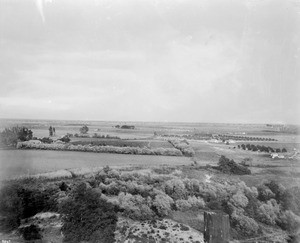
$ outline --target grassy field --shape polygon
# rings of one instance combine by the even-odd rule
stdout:
[[[34,174],[63,169],[86,167],[111,166],[124,166],[137,165],[141,166],[160,165],[164,164],[173,165],[190,164],[191,162],[189,158],[181,157],[177,157],[142,155],[112,154],[80,152],[62,151],[52,151],[30,150],[0,150],[0,178],[4,179],[25,174]]]

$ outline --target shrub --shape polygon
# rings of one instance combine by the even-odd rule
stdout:
[[[5,185],[1,188],[0,195],[0,214],[6,219],[3,225],[3,230],[8,231],[12,230],[19,226],[22,219],[27,218],[33,216],[38,213],[44,211],[57,211],[57,199],[55,195],[60,190],[57,188],[48,188],[46,189],[33,187],[35,186],[31,184],[27,184],[23,181],[18,182],[11,182]]]
[[[187,202],[188,200],[188,202],[191,206],[193,208],[197,209],[201,209],[205,207],[205,203],[203,199],[195,196],[189,196]]]
[[[275,198],[275,194],[266,186],[264,185],[260,185],[257,187],[258,191],[258,198],[260,201],[264,201],[264,202],[269,200],[273,198]]]
[[[67,135],[66,135],[61,138],[59,140],[65,143],[71,142],[70,141],[70,137]]]
[[[290,210],[294,213],[298,215],[300,215],[300,188],[298,187],[294,187],[287,189],[284,192],[284,196],[283,194],[281,203],[284,210]]]
[[[217,169],[218,169],[224,173],[235,174],[240,175],[251,174],[251,171],[246,167],[242,165],[239,165],[232,160],[230,160],[224,156],[222,155],[219,160]]]
[[[60,211],[63,215],[63,224],[62,231],[66,241],[75,242],[85,241],[96,242],[114,242],[114,232],[116,228],[117,216],[115,207],[111,204],[101,198],[101,193],[92,188],[88,188],[86,184],[82,183],[77,186],[74,190],[71,197],[61,203]]]
[[[37,240],[42,238],[41,231],[41,229],[36,225],[32,224],[29,226],[27,226],[21,229],[20,232],[25,240],[28,241]]]
[[[253,236],[257,234],[259,230],[259,227],[256,221],[253,219],[242,214],[240,214],[236,212],[234,212],[231,216],[232,223],[234,228],[240,233],[245,236],[250,237],[248,236]]]
[[[162,185],[165,192],[165,193],[171,197],[176,200],[177,199],[185,199],[187,195],[184,183],[183,182],[180,178],[173,178],[175,179],[167,180],[167,181],[162,184],[164,185]]]
[[[286,190],[284,186],[276,181],[272,180],[269,182],[264,183],[264,185],[268,187],[273,192],[275,196],[275,198],[277,201],[278,202],[282,202],[280,201],[284,200],[284,196],[285,190]]]
[[[88,130],[89,132],[89,127],[88,129],[87,125],[85,125],[80,128],[80,133],[83,134],[87,134]]]
[[[300,228],[300,217],[292,212],[293,211],[287,210],[280,214],[278,222],[278,224],[283,230],[287,230],[290,234],[295,234]]]
[[[185,211],[189,210],[192,206],[191,205],[187,200],[180,199],[176,201],[176,206],[177,210],[181,211]]]
[[[153,206],[155,207],[158,216],[164,216],[168,215],[171,210],[171,208],[174,203],[173,199],[167,195],[165,194],[159,194],[157,195],[156,195],[154,200],[153,201]]]
[[[32,139],[33,135],[32,131],[25,127],[20,127],[16,126],[18,127],[6,128],[0,133],[1,144],[2,143],[5,145],[9,146],[13,145],[14,146],[16,145],[18,141],[27,141]]]
[[[190,147],[190,146],[186,140],[181,140],[183,141],[177,140],[169,140],[169,141],[175,148],[180,150],[181,151],[183,155],[190,157],[194,156],[195,154],[195,153],[192,147]]]
[[[236,194],[234,194],[230,200],[230,201],[235,207],[239,207],[244,208],[248,205],[248,199],[243,192],[239,190]]]
[[[22,189],[19,185],[15,184],[9,184],[1,188],[0,195],[0,214],[4,219],[2,223],[1,221],[1,230],[6,231],[10,231],[18,227],[20,224],[23,215],[24,207],[23,209],[22,199],[19,194]]]
[[[38,139],[43,143],[49,144],[53,143],[53,140],[49,137],[43,137],[42,139]]]
[[[277,220],[278,220],[278,216],[280,212],[280,210],[279,206],[276,201],[277,200],[272,199],[265,203],[263,204],[259,207],[258,212],[259,221],[260,221],[267,224],[274,225],[275,225]]]
[[[153,218],[154,217],[154,213],[150,208],[152,205],[151,198],[144,198],[139,195],[133,195],[129,193],[124,193],[122,192],[118,195],[119,207],[124,210],[124,215],[130,218],[137,220],[149,220]]]

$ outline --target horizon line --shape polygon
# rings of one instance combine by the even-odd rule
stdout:
[[[266,124],[275,125],[291,125],[300,126],[300,124],[292,123],[272,122],[248,122],[250,123],[244,122],[213,122],[205,121],[207,122],[201,121],[203,122],[187,121],[151,121],[131,120],[106,120],[86,119],[57,119],[49,118],[51,119],[43,118],[8,118],[0,117],[0,120],[33,120],[54,121],[72,121],[93,122],[127,122],[134,123],[132,122],[142,123],[181,123],[202,124],[208,124],[206,123],[213,124],[233,124],[254,125],[268,125]]]

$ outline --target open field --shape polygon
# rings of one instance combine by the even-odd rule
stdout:
[[[137,165],[142,166],[159,165],[166,164],[171,165],[190,164],[190,159],[183,157],[154,156],[148,155],[134,155],[94,153],[85,152],[57,151],[26,150],[0,150],[0,178],[3,179],[16,176],[19,176],[23,174],[34,174],[63,169],[86,167],[111,166],[135,166]]]

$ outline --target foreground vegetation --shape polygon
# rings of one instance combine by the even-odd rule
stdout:
[[[79,176],[69,179],[44,180],[28,179],[8,181],[2,186],[0,194],[0,208],[2,231],[10,231],[18,228],[22,220],[41,212],[49,211],[61,213],[63,224],[62,230],[65,241],[114,242],[116,226],[119,216],[138,221],[144,221],[169,217],[175,212],[203,212],[203,210],[221,210],[230,215],[233,239],[243,239],[265,235],[266,240],[279,240],[279,242],[297,241],[297,231],[300,225],[300,189],[296,187],[287,189],[275,181],[266,181],[255,187],[248,187],[243,181],[216,176],[208,180],[205,176],[197,179],[191,178],[183,167],[168,167],[164,166],[147,172],[140,171],[122,171],[105,167],[99,172],[87,178]],[[227,167],[232,167],[232,161],[222,157],[218,166],[224,166],[228,162]],[[202,169],[193,166],[189,168],[195,170]],[[217,169],[214,173],[220,173]]]

